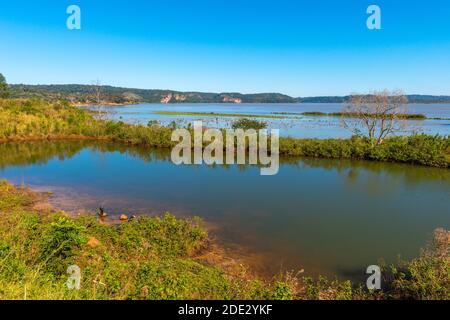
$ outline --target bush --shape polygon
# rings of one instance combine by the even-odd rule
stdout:
[[[402,262],[399,267],[392,267],[393,276],[394,278],[392,282],[391,296],[396,299],[434,300],[450,300],[450,232],[442,229],[437,229],[434,234],[433,241],[422,252],[420,257],[409,262]]]
[[[41,251],[41,260],[44,264],[46,269],[57,275],[64,273],[69,265],[73,263],[72,259],[80,248],[82,244],[86,242],[86,239],[84,235],[85,228],[78,225],[72,220],[68,218],[56,215],[46,228],[43,233],[40,245]]]
[[[242,118],[237,120],[232,123],[232,128],[235,129],[241,129],[245,130],[252,129],[257,130],[264,129],[267,127],[267,123],[263,121],[253,120],[245,118]]]

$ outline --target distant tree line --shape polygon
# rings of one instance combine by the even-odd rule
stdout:
[[[13,98],[40,98],[49,101],[54,101],[63,99],[73,103],[82,103],[91,104],[96,103],[100,100],[98,92],[101,91],[101,99],[103,103],[114,103],[121,104],[146,102],[147,103],[159,103],[163,101],[170,103],[220,103],[236,101],[243,103],[295,103],[297,99],[278,93],[244,94],[236,93],[215,93],[193,92],[183,92],[168,90],[121,88],[123,87],[101,86],[96,84],[88,85],[79,85],[75,84],[63,85],[26,85],[18,84],[16,85],[11,85],[11,93]]]
[[[251,103],[351,103],[353,95],[343,96],[292,97],[279,93],[269,93],[243,94],[234,92],[224,93],[190,92],[184,92],[171,90],[143,89],[116,87],[104,85],[100,85],[98,81],[90,85],[69,84],[65,85],[34,85],[14,84],[8,86],[3,76],[0,76],[0,95],[9,95],[13,98],[39,98],[48,101],[66,100],[72,103],[89,104],[99,104],[99,102],[109,104],[160,103],[224,103],[228,102]],[[450,96],[418,95],[406,95],[407,100],[411,103],[423,103],[427,104],[436,103],[450,103]]]

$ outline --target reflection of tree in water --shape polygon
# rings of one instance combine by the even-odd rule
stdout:
[[[170,160],[170,150],[166,149],[154,149],[131,146],[125,144],[121,144],[109,142],[91,141],[38,141],[36,142],[22,142],[6,143],[0,144],[0,168],[4,168],[11,165],[20,166],[24,166],[32,164],[45,164],[49,161],[56,158],[60,160],[70,159],[78,154],[84,149],[89,149],[95,152],[104,153],[118,152],[122,154],[128,154],[137,157],[148,162],[155,160]]]
[[[313,159],[304,159],[300,161],[307,167],[328,170],[334,170],[346,177],[348,182],[356,182],[358,177],[370,180],[378,179],[380,183],[387,185],[396,185],[401,181],[408,185],[414,185],[420,183],[431,181],[440,181],[450,186],[450,170],[441,168],[432,168],[423,166],[395,163],[389,163],[372,161],[354,160]],[[294,158],[289,161],[295,162]],[[280,163],[284,162],[280,158]]]
[[[0,169],[11,165],[22,166],[33,164],[44,164],[53,159],[65,160],[74,157],[84,149],[88,149],[100,153],[111,153],[116,152],[138,158],[149,163],[155,161],[171,161],[171,149],[154,149],[110,142],[88,141],[41,141],[37,142],[4,143],[0,145]],[[426,181],[434,181],[438,180],[450,185],[450,170],[394,163],[386,163],[371,161],[325,159],[316,159],[289,157],[280,157],[280,165],[296,167],[300,170],[308,168],[316,168],[329,171],[333,170],[345,176],[349,182],[356,181],[364,176],[368,179],[382,179],[387,183],[394,183],[400,181],[412,185]],[[219,168],[230,169],[233,165],[204,166],[212,170]],[[254,165],[239,165],[238,170],[242,172],[255,167]]]

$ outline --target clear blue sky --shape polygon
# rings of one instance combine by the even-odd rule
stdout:
[[[295,96],[338,95],[382,89],[402,89],[408,93],[435,94],[450,94],[450,1],[446,0],[334,0],[297,1],[277,0],[135,0],[121,1],[85,0],[31,1],[16,0],[0,2],[0,70],[10,83],[45,84],[68,83],[89,83],[98,78],[105,84],[129,87],[222,92],[236,91],[245,93],[262,92],[280,92]],[[382,12],[382,30],[367,30],[366,25],[366,9],[371,4],[380,5]],[[72,4],[80,5],[82,15],[82,30],[68,30],[66,26],[66,8]]]

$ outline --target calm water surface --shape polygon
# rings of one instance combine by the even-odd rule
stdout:
[[[113,119],[133,123],[147,124],[151,120],[157,120],[165,126],[174,120],[183,126],[196,120],[202,120],[205,126],[211,127],[226,128],[230,127],[231,122],[237,119],[236,117],[219,117],[190,116],[158,115],[153,113],[157,111],[205,112],[209,113],[271,115],[278,112],[298,113],[316,111],[327,113],[338,112],[342,111],[345,106],[344,104],[313,104],[304,103],[300,104],[171,104],[167,105],[161,104],[144,104],[128,106],[110,107],[106,109],[112,113],[108,116]],[[352,134],[342,127],[340,118],[334,117],[295,116],[295,119],[291,118],[283,119],[260,119],[267,122],[270,128],[280,129],[280,135],[304,138],[348,138]],[[415,133],[450,135],[450,104],[412,104],[408,106],[408,113],[424,114],[429,118],[441,118],[445,120],[409,121],[408,131],[403,134]]]
[[[307,273],[337,274],[343,277],[359,278],[368,265],[375,264],[382,258],[389,262],[395,262],[398,255],[407,258],[415,257],[436,227],[450,228],[450,170],[405,165],[368,162],[307,159],[283,159],[277,176],[260,176],[257,166],[176,166],[171,163],[169,154],[146,149],[88,142],[40,142],[0,145],[0,177],[9,179],[18,184],[23,183],[36,188],[56,192],[52,202],[64,209],[74,211],[84,208],[95,209],[102,205],[112,214],[160,214],[168,210],[179,216],[200,216],[209,224],[214,226],[212,233],[226,247],[241,247],[264,257],[264,268],[271,272],[293,268],[304,268]]]

